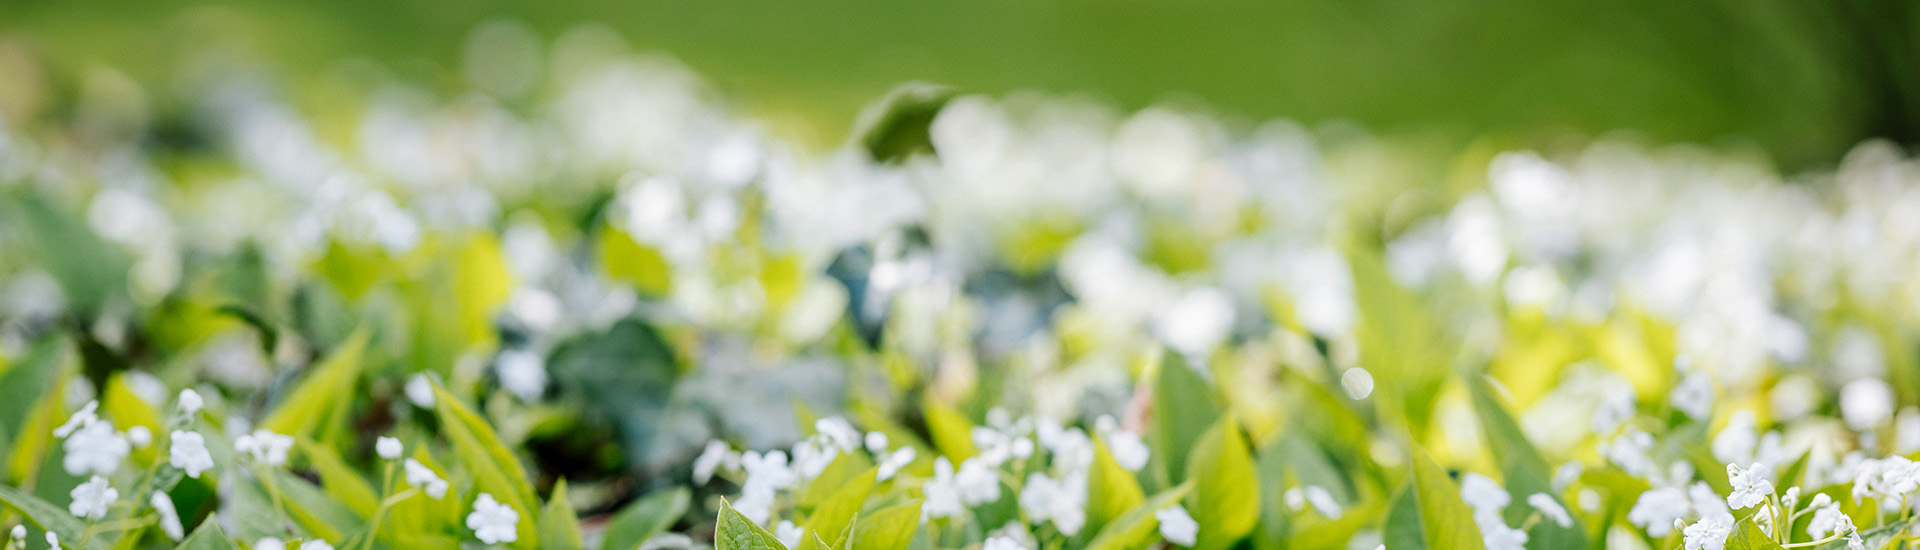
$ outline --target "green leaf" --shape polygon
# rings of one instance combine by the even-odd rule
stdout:
[[[1155,513],[1181,502],[1193,488],[1189,482],[1164,491],[1137,505],[1101,529],[1087,546],[1085,550],[1138,550],[1146,548],[1157,539],[1159,523]]]
[[[650,296],[666,296],[672,290],[672,266],[662,253],[650,246],[638,242],[622,230],[608,224],[603,226],[598,238],[597,248],[602,266],[609,278],[632,285],[643,293]]]
[[[1159,464],[1157,472],[1162,487],[1170,487],[1182,481],[1188,469],[1185,462],[1201,435],[1219,418],[1220,412],[1208,383],[1177,353],[1168,351],[1158,369],[1153,396],[1151,441],[1153,461]]]
[[[971,438],[972,423],[960,412],[945,404],[933,399],[927,399],[923,407],[927,426],[932,442],[939,452],[957,464],[975,455],[977,451]]]
[[[282,434],[328,441],[326,435],[344,423],[346,409],[350,406],[356,382],[362,369],[364,352],[369,338],[369,331],[362,327],[339,346],[326,358],[313,367],[305,379],[299,383],[262,423],[259,427]]]
[[[1113,457],[1103,438],[1095,438],[1094,458],[1089,472],[1087,522],[1085,528],[1088,532],[1097,532],[1107,523],[1115,519],[1147,498],[1133,473],[1122,468]]]
[[[531,550],[539,542],[534,527],[538,519],[532,506],[537,500],[523,467],[487,422],[436,381],[433,385],[435,396],[435,408],[441,423],[441,428],[452,444],[456,454],[472,474],[480,491],[488,493],[520,514],[522,519],[518,526],[519,535],[513,547]]]
[[[85,526],[65,509],[23,492],[13,487],[0,484],[0,504],[20,512],[27,521],[40,528],[55,533],[67,545],[76,545],[81,541]],[[88,546],[89,550],[105,550],[108,546],[105,540],[97,537]]]
[[[870,468],[865,472],[853,478],[839,488],[810,515],[804,525],[808,531],[817,535],[836,537],[845,530],[860,510],[877,478],[877,468]]]
[[[773,535],[738,512],[724,499],[718,516],[715,536],[716,550],[787,550],[785,546]]]
[[[1534,494],[1546,494],[1564,509],[1575,510],[1559,498],[1552,486],[1551,471],[1545,460],[1524,434],[1518,424],[1499,401],[1491,385],[1483,376],[1468,376],[1468,384],[1476,412],[1491,451],[1500,467],[1504,484],[1519,502]],[[1571,527],[1563,527],[1551,521],[1541,521],[1528,531],[1529,541],[1546,548],[1582,548],[1587,546],[1587,537],[1577,522]],[[1533,511],[1532,506],[1508,506],[1505,518],[1509,525],[1520,525]]]
[[[371,517],[379,503],[379,498],[370,484],[361,475],[346,464],[333,449],[303,438],[299,440],[299,447],[318,476],[323,489],[361,518]]]
[[[899,161],[913,154],[933,151],[929,130],[933,121],[944,106],[954,95],[952,88],[924,83],[908,83],[897,87],[886,96],[864,110],[856,123],[856,135],[860,144],[876,161],[885,162]]]
[[[1886,548],[1895,538],[1920,523],[1920,516],[1914,516],[1902,521],[1897,521],[1860,532],[1864,547],[1870,550]],[[1813,550],[1848,550],[1847,539],[1843,538],[1817,546]],[[1733,550],[1730,536],[1730,543],[1727,548]]]
[[[923,500],[915,499],[905,503],[887,507],[874,511],[857,523],[853,547],[862,550],[904,550],[911,543],[918,528]]]
[[[239,550],[238,545],[218,526],[219,522],[210,519],[205,521],[180,543],[176,550]]]
[[[1724,550],[1785,550],[1782,546],[1773,540],[1756,524],[1751,519],[1739,521],[1733,532],[1729,535]],[[1839,541],[1841,547],[1845,548],[1845,541]],[[1869,548],[1878,548],[1878,546],[1869,546]]]
[[[824,502],[840,488],[874,467],[870,459],[863,453],[842,452],[838,454],[834,460],[817,476],[809,483],[798,499],[798,505],[803,509],[812,509]]]
[[[546,507],[541,514],[538,527],[541,550],[581,550],[585,547],[576,512],[569,501],[566,480],[563,478],[556,482]]]
[[[685,514],[690,504],[690,491],[684,487],[676,487],[672,489],[654,492],[632,503],[618,513],[610,520],[601,549],[606,550],[635,550],[648,539],[670,527]]]
[[[277,489],[281,492],[285,508],[291,519],[314,536],[328,540],[342,540],[349,534],[357,531],[363,522],[350,508],[336,500],[322,489],[299,477],[285,471],[278,471],[273,474]]]
[[[1482,536],[1472,518],[1472,513],[1460,496],[1459,489],[1442,469],[1423,451],[1416,449],[1413,453],[1413,488],[1426,549],[1469,550],[1484,549]]]
[[[58,398],[58,393],[50,391],[68,347],[66,339],[57,333],[35,343],[20,361],[15,362],[0,375],[0,445],[9,451],[22,439],[36,404]]]
[[[1199,527],[1199,536],[1193,546],[1194,550],[1219,550],[1230,546],[1251,532],[1257,522],[1260,506],[1259,481],[1253,460],[1238,426],[1231,416],[1223,416],[1219,422],[1209,429],[1194,448],[1187,462],[1188,478],[1194,485],[1194,493],[1189,500],[1189,508]]]
[[[1426,537],[1414,488],[1410,486],[1399,491],[1393,499],[1382,532],[1384,544],[1389,548],[1397,550],[1427,550]]]

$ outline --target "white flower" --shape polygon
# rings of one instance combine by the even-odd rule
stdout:
[[[449,483],[437,475],[435,471],[414,459],[410,458],[403,463],[405,479],[412,486],[421,487],[424,492],[433,499],[440,499],[445,496],[450,487]]]
[[[1577,460],[1570,460],[1556,469],[1551,481],[1552,488],[1557,492],[1562,491],[1580,478],[1584,470],[1584,464]]]
[[[1529,537],[1525,531],[1507,526],[1499,521],[1499,514],[1475,514],[1479,519],[1485,550],[1525,550],[1525,545]]]
[[[120,434],[115,431],[110,421],[94,421],[87,423],[69,436],[62,445],[65,455],[63,459],[64,470],[71,475],[95,474],[100,475],[110,474],[117,470],[131,450],[130,443]]]
[[[1029,550],[1024,546],[1022,546],[1020,542],[1012,537],[1000,536],[994,536],[986,539],[982,545],[981,550]]]
[[[1722,463],[1742,463],[1751,462],[1754,458],[1754,452],[1759,439],[1754,412],[1742,408],[1731,415],[1726,425],[1713,439],[1711,445],[1712,455]]]
[[[984,504],[999,500],[1001,494],[999,470],[985,461],[976,458],[963,461],[954,479],[955,487],[962,502],[970,506]]]
[[[1816,508],[1807,528],[1807,534],[1816,539],[1821,539],[1837,533],[1845,533],[1854,531],[1854,526],[1849,516],[1842,512],[1838,505],[1830,502]]]
[[[302,542],[298,550],[335,550],[332,545],[323,540],[315,539],[310,539]]]
[[[870,431],[864,435],[864,444],[869,453],[876,455],[880,455],[886,453],[889,447],[889,438],[885,433],[878,431]]]
[[[137,425],[131,427],[126,431],[125,436],[135,449],[144,449],[152,442],[152,433],[150,429],[144,426]]]
[[[1686,527],[1683,531],[1685,550],[1723,550],[1727,539],[1732,530],[1732,524],[1722,518],[1704,518]]]
[[[99,405],[98,401],[90,401],[76,412],[62,425],[55,429],[54,434],[57,438],[66,438],[77,430],[87,427],[99,422],[96,412]]]
[[[1159,311],[1152,320],[1152,332],[1174,350],[1188,354],[1205,354],[1226,339],[1232,328],[1235,315],[1233,300],[1225,291],[1209,287],[1189,289]]]
[[[1327,489],[1319,486],[1310,485],[1304,488],[1304,495],[1306,502],[1312,506],[1317,513],[1330,519],[1337,519],[1343,515],[1344,511],[1342,506],[1331,494]]]
[[[71,514],[81,519],[97,520],[105,517],[111,504],[118,498],[118,492],[110,486],[106,478],[95,474],[89,481],[78,486],[70,492],[71,502],[68,507]]]
[[[1156,511],[1155,516],[1159,523],[1159,530],[1163,538],[1169,542],[1181,546],[1192,546],[1197,538],[1198,526],[1196,521],[1183,506],[1177,505]]]
[[[155,509],[159,516],[159,523],[164,533],[171,539],[177,542],[184,538],[184,529],[174,504],[165,492],[155,491],[150,498],[150,505]]]
[[[791,469],[802,479],[812,479],[825,470],[841,452],[839,448],[823,437],[816,437],[806,439],[796,443],[793,448]]]
[[[1534,493],[1527,497],[1526,502],[1554,523],[1564,528],[1572,527],[1572,519],[1566,509],[1550,496],[1543,493]]]
[[[1030,473],[1018,499],[1022,509],[1034,523],[1049,521],[1063,534],[1073,537],[1085,523],[1085,508],[1087,496],[1087,483],[1084,471],[1069,472],[1064,478],[1056,480],[1038,472]]]
[[[1137,472],[1144,468],[1150,457],[1151,451],[1139,435],[1129,431],[1116,429],[1104,434],[1110,452],[1116,463],[1124,469],[1130,472]]]
[[[1710,417],[1714,398],[1713,380],[1702,370],[1695,369],[1688,373],[1670,394],[1670,402],[1675,409],[1684,413],[1690,418],[1703,421]]]
[[[1597,450],[1611,462],[1630,474],[1640,478],[1649,480],[1659,475],[1658,468],[1654,463],[1649,453],[1654,443],[1653,437],[1645,432],[1634,428],[1628,428],[1617,436],[1601,444]]]
[[[539,399],[544,392],[548,383],[548,375],[543,357],[535,353],[516,349],[501,352],[496,361],[496,370],[501,386],[522,400],[529,402]]]
[[[1495,481],[1488,477],[1474,472],[1468,472],[1461,479],[1461,492],[1462,498],[1468,506],[1477,512],[1491,511],[1497,514],[1506,508],[1511,502],[1511,495]]]
[[[1718,495],[1711,487],[1704,482],[1695,482],[1687,487],[1687,493],[1694,515],[1702,518],[1715,517],[1725,519],[1731,522],[1733,517],[1725,500]]]
[[[169,464],[184,471],[188,477],[198,479],[201,473],[212,468],[214,461],[205,444],[203,435],[197,432],[177,430],[172,432],[169,450]]]
[[[945,456],[934,459],[934,478],[922,484],[923,497],[925,501],[922,508],[924,518],[940,518],[956,516],[964,512],[964,505],[956,485],[954,470],[950,461]]]
[[[756,451],[749,451],[743,454],[741,460],[742,466],[746,473],[746,485],[760,485],[770,489],[779,489],[791,487],[800,481],[798,475],[788,466],[786,452],[775,450],[763,454]]]
[[[391,460],[398,459],[404,451],[403,445],[397,438],[382,436],[376,439],[376,452],[382,459]]]
[[[27,535],[24,525],[16,524],[10,531],[10,540],[22,542],[24,545],[24,540]]]
[[[702,452],[693,462],[692,481],[697,485],[703,485],[710,481],[715,472],[720,466],[724,465],[730,468],[739,468],[740,456],[726,442],[716,439],[708,442]]]
[[[1645,530],[1648,535],[1655,538],[1665,537],[1672,531],[1674,521],[1682,518],[1692,511],[1686,491],[1676,487],[1663,487],[1644,492],[1628,512],[1628,519],[1630,523]]]
[[[899,470],[912,463],[916,456],[915,448],[903,446],[886,455],[877,466],[877,481],[885,481],[894,477]]]
[[[47,531],[44,537],[49,545],[50,549],[57,550],[61,548],[61,544],[56,533],[52,531]]]
[[[1598,403],[1593,412],[1592,423],[1595,433],[1602,435],[1610,434],[1633,417],[1636,410],[1637,397],[1630,383],[1620,381],[1619,383],[1607,384]]]
[[[862,443],[862,434],[846,420],[840,417],[830,417],[817,420],[814,428],[818,434],[827,438],[833,446],[843,451],[849,452],[859,449]]]
[[[798,548],[802,538],[805,533],[804,529],[788,520],[781,520],[774,531],[776,537],[789,549]]]
[[[249,454],[254,461],[270,466],[277,466],[285,464],[288,458],[288,454],[294,443],[294,439],[290,436],[278,434],[263,428],[236,438],[234,448],[236,452]]]
[[[1370,395],[1375,383],[1369,371],[1360,367],[1353,367],[1346,370],[1341,377],[1341,385],[1349,397],[1355,400],[1364,399]]]
[[[196,414],[201,411],[204,406],[204,400],[197,392],[192,389],[184,389],[178,394],[177,403],[182,411],[189,415]]]
[[[1856,430],[1869,430],[1891,419],[1896,405],[1892,388],[1885,380],[1869,377],[1855,380],[1842,387],[1839,401],[1842,415],[1848,426]]]
[[[404,392],[408,400],[417,407],[430,409],[435,407],[435,394],[430,380],[423,374],[416,374],[410,378],[404,387]]]
[[[517,525],[520,519],[519,513],[511,507],[501,504],[490,493],[480,493],[473,506],[473,511],[466,518],[466,526],[474,531],[475,537],[485,544],[511,543],[517,540]]]
[[[775,490],[763,484],[754,484],[750,483],[743,487],[741,498],[733,503],[733,507],[749,520],[757,524],[765,524],[771,517],[775,496]]]
[[[1775,491],[1769,479],[1771,469],[1763,463],[1753,463],[1749,469],[1743,470],[1734,464],[1728,464],[1727,469],[1732,491],[1727,498],[1728,504],[1734,509],[1744,509],[1761,503]]]
[[[281,539],[274,537],[263,537],[255,542],[252,546],[253,550],[285,550],[285,544]]]

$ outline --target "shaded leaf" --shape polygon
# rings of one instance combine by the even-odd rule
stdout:
[[[1192,484],[1183,484],[1157,494],[1136,506],[1102,528],[1085,548],[1089,550],[1136,550],[1145,548],[1157,539],[1159,523],[1155,513],[1178,503],[1192,491]]]
[[[648,539],[670,527],[685,514],[690,504],[690,491],[684,487],[676,487],[672,489],[654,492],[630,504],[614,516],[609,522],[601,550],[635,550]]]
[[[441,428],[452,444],[456,454],[472,474],[479,490],[488,493],[520,514],[522,521],[518,523],[519,536],[512,546],[531,550],[539,541],[533,527],[538,522],[532,505],[538,501],[523,467],[489,424],[454,395],[434,381],[435,408],[441,423]]]
[[[568,498],[567,484],[564,478],[557,481],[549,497],[549,501],[540,516],[538,528],[541,550],[579,550],[585,547],[577,515]]]
[[[1467,382],[1482,431],[1502,473],[1503,482],[1516,501],[1522,501],[1534,494],[1546,494],[1565,510],[1576,510],[1560,499],[1552,485],[1552,473],[1547,463],[1497,397],[1490,384],[1484,377],[1469,376]],[[1529,540],[1548,548],[1580,548],[1587,546],[1587,537],[1577,522],[1573,526],[1563,527],[1551,521],[1541,521],[1528,531]],[[1520,525],[1533,510],[1530,505],[1508,506],[1505,517],[1509,525]]]
[[[1153,461],[1158,464],[1157,472],[1163,488],[1182,482],[1187,471],[1186,459],[1198,440],[1220,415],[1220,409],[1214,401],[1210,386],[1178,353],[1167,352],[1157,372],[1152,402],[1151,442]]]

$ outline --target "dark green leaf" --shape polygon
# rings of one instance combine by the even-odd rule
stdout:
[[[690,504],[690,492],[684,486],[652,493],[627,506],[610,520],[601,550],[634,550],[648,539],[670,527],[685,514]]]

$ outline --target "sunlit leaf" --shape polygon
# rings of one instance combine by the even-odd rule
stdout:
[[[580,550],[585,548],[577,514],[568,499],[567,486],[565,479],[557,481],[549,497],[549,501],[541,514],[538,527],[541,550]]]
[[[715,537],[716,550],[787,550],[785,546],[773,535],[738,512],[728,503],[723,500],[717,521]]]
[[[512,546],[529,550],[537,545],[538,539],[534,529],[537,519],[533,504],[538,502],[522,464],[502,442],[491,426],[457,397],[435,381],[435,407],[443,431],[452,444],[456,454],[472,474],[479,490],[493,495],[497,500],[520,514],[519,536]]]
[[[1187,462],[1188,478],[1194,489],[1188,507],[1199,526],[1199,534],[1193,548],[1197,550],[1219,550],[1230,546],[1252,531],[1258,519],[1261,502],[1258,473],[1237,423],[1229,416],[1225,416],[1198,441]]]
[[[920,525],[920,517],[923,500],[915,499],[908,502],[880,509],[862,517],[858,523],[853,548],[861,550],[903,550],[908,547]]]

